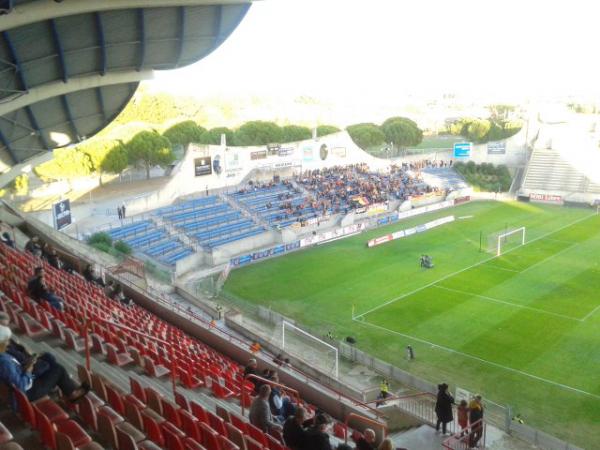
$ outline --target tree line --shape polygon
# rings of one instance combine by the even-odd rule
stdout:
[[[446,133],[457,136],[462,136],[470,142],[479,143],[484,143],[506,139],[518,133],[521,129],[523,125],[521,121],[508,120],[495,115],[490,116],[492,117],[486,119],[474,118],[463,118],[455,121],[447,125]]]
[[[165,130],[162,134],[155,130],[147,130],[137,133],[128,141],[93,138],[76,146],[54,149],[53,159],[34,168],[35,175],[46,182],[64,179],[72,179],[97,174],[102,182],[102,175],[108,174],[119,175],[130,166],[144,169],[149,179],[151,167],[159,166],[166,168],[174,162],[175,158],[173,151],[174,146],[186,146],[191,143],[219,145],[223,133],[226,137],[229,146],[245,146],[292,142],[312,138],[311,128],[295,125],[280,126],[273,122],[261,121],[250,121],[233,130],[225,127],[218,127],[207,130],[192,120],[187,120],[176,124]],[[317,128],[317,136],[322,136],[340,131],[336,126],[322,125]]]
[[[403,149],[416,146],[422,142],[423,136],[423,132],[413,120],[403,117],[391,117],[386,120],[380,125],[373,123],[361,123],[348,126],[347,131],[355,143],[361,148],[368,151],[374,147],[379,147],[386,143],[391,145],[391,152],[395,149]]]

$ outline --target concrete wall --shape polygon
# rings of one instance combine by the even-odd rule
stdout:
[[[201,265],[205,264],[207,259],[207,255],[203,252],[199,251],[177,261],[175,265],[175,276],[179,276],[188,272]]]
[[[229,262],[232,257],[249,252],[252,250],[270,246],[276,243],[281,243],[281,236],[277,231],[271,230],[258,235],[253,236],[221,246],[213,250],[211,255],[208,255],[207,260],[213,265],[217,265]]]

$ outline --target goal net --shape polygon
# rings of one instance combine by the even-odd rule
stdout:
[[[501,232],[495,233],[489,237],[488,246],[489,251],[497,256],[499,256],[517,247],[525,244],[526,234],[526,227],[520,227],[513,229],[507,229]]]
[[[310,366],[334,377],[337,379],[339,374],[339,357],[337,348],[323,340],[305,331],[286,321],[282,321],[282,349],[288,354],[306,363]]]

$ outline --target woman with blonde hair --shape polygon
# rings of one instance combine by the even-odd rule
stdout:
[[[387,438],[383,440],[378,448],[378,450],[394,450],[393,444],[391,439],[389,438]]]

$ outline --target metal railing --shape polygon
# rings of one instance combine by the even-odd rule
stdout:
[[[468,450],[475,447],[477,445],[485,449],[486,437],[486,424],[482,418],[467,427],[463,430],[457,432],[442,442],[442,447],[447,450]]]
[[[344,422],[345,431],[344,433],[345,443],[348,444],[348,433],[349,423],[351,419],[353,419],[359,422],[362,422],[375,427],[381,430],[382,440],[386,438],[388,434],[388,429],[386,424],[360,415],[355,413],[349,413]]]
[[[283,391],[288,393],[292,395],[297,405],[300,405],[300,397],[298,391],[285,385],[259,376],[254,374],[250,374],[245,377],[243,377],[240,386],[240,396],[241,413],[243,417],[245,414],[245,405],[244,396],[246,392],[245,389],[245,382],[254,380],[258,381],[263,384],[266,384],[280,388]]]

